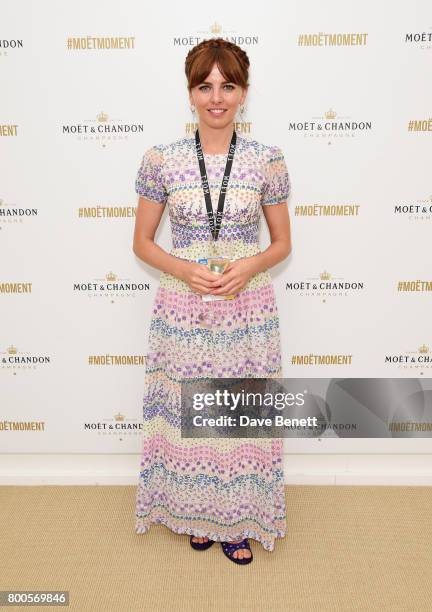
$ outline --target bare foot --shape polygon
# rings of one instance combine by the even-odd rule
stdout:
[[[192,541],[198,543],[205,543],[210,539],[207,537],[200,537],[192,536]]]
[[[232,557],[240,559],[245,558],[249,558],[251,555],[251,551],[247,549],[241,548],[232,553]],[[229,541],[230,544],[238,543],[242,540],[237,540],[239,541]]]

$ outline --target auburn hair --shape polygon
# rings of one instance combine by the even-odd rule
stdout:
[[[210,38],[202,41],[191,49],[186,56],[185,65],[185,72],[187,79],[189,92],[194,87],[203,82],[210,73],[214,63],[216,63],[220,71],[226,80],[236,84],[245,89],[249,86],[248,80],[249,74],[249,59],[245,51],[235,44],[222,38]]]

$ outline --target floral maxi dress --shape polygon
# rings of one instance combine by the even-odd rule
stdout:
[[[136,501],[135,533],[144,534],[153,523],[163,524],[175,533],[207,537],[217,542],[253,538],[266,550],[272,552],[276,538],[285,537],[286,527],[282,438],[182,438],[180,431],[180,414],[181,380],[187,378],[211,378],[282,377],[278,311],[271,277],[267,270],[254,275],[234,299],[205,302],[186,283],[163,271],[153,304],[145,369],[145,388],[143,402],[143,441]],[[190,261],[207,256],[211,235],[201,182],[194,137],[183,137],[169,144],[155,145],[144,152],[134,185],[138,195],[168,207],[171,226],[172,255]],[[279,147],[266,145],[238,133],[237,142],[218,241],[227,245],[234,259],[251,256],[260,252],[258,236],[261,207],[285,202],[290,192],[290,181],[283,153]],[[216,210],[227,154],[204,154],[213,208]],[[202,318],[211,310],[213,319],[210,327],[202,325]]]

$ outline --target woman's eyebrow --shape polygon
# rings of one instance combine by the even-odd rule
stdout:
[[[225,84],[232,83],[231,81],[222,81],[221,84]],[[200,84],[206,84],[211,85],[212,83],[205,81],[204,81]]]

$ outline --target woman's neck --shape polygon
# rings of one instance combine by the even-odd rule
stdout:
[[[198,127],[201,144],[203,152],[207,154],[224,154],[228,153],[231,140],[234,128],[234,124],[232,123],[224,127],[218,128],[212,128],[207,125],[200,122]]]

